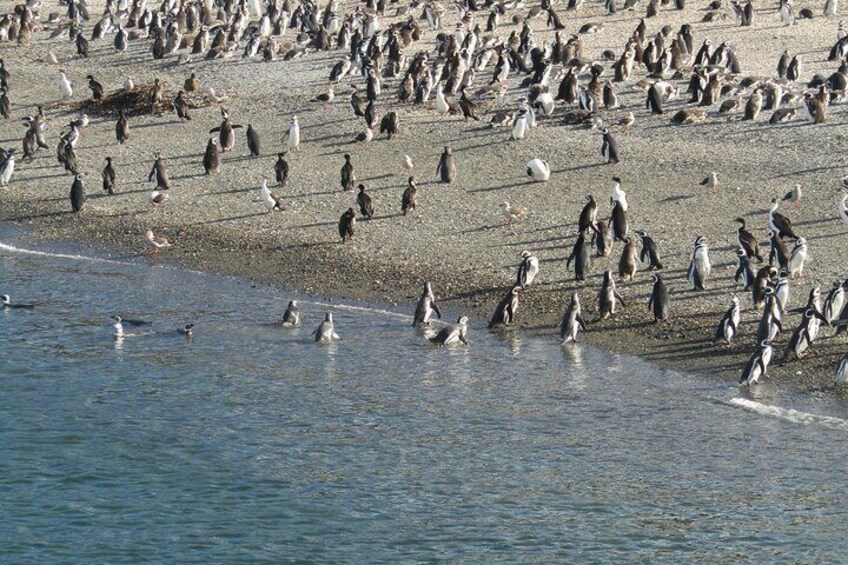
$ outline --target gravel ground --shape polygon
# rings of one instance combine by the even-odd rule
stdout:
[[[623,160],[614,166],[603,163],[597,131],[562,124],[562,115],[573,108],[561,105],[522,141],[509,141],[509,130],[488,127],[492,111],[516,108],[521,77],[512,74],[507,95],[484,105],[480,123],[436,114],[432,101],[424,108],[396,103],[397,81],[385,80],[380,110],[399,112],[402,134],[390,142],[380,135],[367,147],[351,142],[365,124],[348,110],[349,84],[365,82],[345,78],[328,108],[312,100],[326,89],[328,74],[341,52],[311,52],[297,60],[264,63],[235,56],[224,60],[152,60],[147,40],[132,41],[126,54],[114,53],[111,37],[91,44],[91,57],[81,60],[67,39],[48,40],[44,31],[28,46],[0,45],[11,78],[12,119],[0,123],[3,146],[20,146],[22,119],[42,103],[49,118],[48,144],[32,163],[20,163],[9,187],[0,189],[0,219],[26,225],[45,238],[78,239],[92,245],[108,244],[142,255],[146,229],[168,237],[175,245],[149,262],[169,261],[326,295],[413,305],[423,280],[431,280],[451,319],[462,312],[474,313],[472,331],[482,331],[494,306],[513,281],[522,249],[531,249],[541,258],[541,274],[522,300],[519,329],[505,333],[510,340],[524,332],[551,335],[572,291],[579,291],[590,323],[604,269],[616,271],[622,245],[616,244],[610,257],[596,260],[586,281],[576,282],[564,263],[576,236],[576,223],[587,193],[597,196],[600,217],[609,217],[610,177],[619,175],[628,194],[630,230],[645,229],[658,241],[666,268],[663,275],[672,293],[672,320],[654,325],[645,305],[652,285],[645,270],[618,287],[628,305],[611,320],[590,324],[584,340],[611,351],[639,355],[667,368],[708,372],[736,380],[753,346],[759,313],[734,282],[737,216],[747,217],[750,228],[765,244],[769,201],[800,182],[806,195],[801,206],[783,208],[809,242],[811,258],[801,279],[793,281],[791,306],[800,307],[816,283],[826,292],[833,280],[846,277],[845,232],[836,212],[846,148],[845,104],[831,105],[827,124],[809,125],[800,118],[786,125],[769,126],[767,111],[755,122],[717,115],[718,103],[703,123],[676,127],[669,120],[685,101],[671,101],[664,116],[649,116],[642,94],[631,87],[644,73],[617,87],[622,107],[599,114],[610,125],[632,110],[637,124],[626,134],[613,126]],[[236,150],[224,155],[220,175],[204,176],[201,162],[209,130],[221,123],[217,106],[194,109],[191,122],[179,123],[173,113],[130,118],[130,142],[116,145],[113,116],[96,117],[84,131],[77,151],[88,180],[89,204],[80,215],[71,214],[67,195],[72,181],[55,159],[55,145],[62,127],[76,114],[68,109],[88,97],[85,76],[92,73],[113,92],[130,74],[138,85],[160,77],[172,97],[191,72],[222,95],[234,123],[254,125],[262,137],[263,157],[249,158],[243,130],[237,130]],[[812,8],[816,18],[781,27],[776,3],[759,7],[752,28],[735,27],[732,20],[700,24],[706,3],[692,3],[683,12],[662,7],[658,16],[647,20],[648,37],[665,25],[692,24],[696,46],[706,39],[732,42],[746,76],[771,76],[784,48],[803,59],[802,80],[792,88],[798,94],[814,73],[830,74],[839,66],[825,60],[840,18],[821,16],[821,3],[797,5]],[[570,33],[591,20],[605,24],[600,33],[582,36],[588,55],[597,59],[605,48],[619,53],[645,8],[603,16],[603,4],[592,2],[572,13],[556,6]],[[819,341],[806,359],[770,368],[771,380],[806,391],[829,384],[845,340],[826,338]],[[366,184],[375,202],[376,218],[359,222],[354,242],[342,246],[336,228],[340,214],[355,203],[355,195],[340,191],[339,174],[345,152],[352,153],[357,179]],[[301,119],[301,151],[289,154],[290,186],[276,190],[286,209],[268,215],[257,198],[262,177],[273,179],[273,165],[293,113]],[[706,292],[689,291],[685,272],[696,235],[708,237],[714,269]],[[737,289],[744,309],[741,334],[731,347],[710,348],[712,332]],[[154,151],[163,151],[172,181],[169,202],[156,209],[148,201],[153,185],[146,182]],[[408,218],[399,213],[407,178],[400,161],[405,153],[414,159],[419,208]],[[459,179],[449,186],[435,182],[439,154],[446,144],[455,149]],[[58,68],[40,61],[52,49],[76,87],[72,103],[59,101]],[[108,198],[100,190],[100,172],[104,156],[111,155],[118,175],[117,194]],[[549,182],[532,184],[525,175],[525,163],[534,156],[547,160],[553,171]],[[529,211],[525,223],[505,228],[499,206],[505,200]],[[717,194],[707,194],[698,183],[713,169],[722,180]],[[776,346],[777,360],[800,316],[792,313]],[[531,21],[537,42],[554,39],[541,16]],[[528,11],[529,5],[510,12],[496,33],[505,38],[513,28],[511,15]],[[427,31],[408,53],[432,49],[434,33]],[[452,31],[457,15],[451,10],[442,25]],[[493,66],[478,75],[478,85],[489,81]]]

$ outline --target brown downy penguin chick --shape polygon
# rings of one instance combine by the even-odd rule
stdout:
[[[163,96],[163,90],[160,79],[156,78],[153,86],[150,93],[150,102],[153,107],[152,110],[155,110],[155,107],[162,102]]]
[[[351,154],[345,154],[344,156],[345,162],[340,171],[340,183],[343,191],[352,191],[356,183],[356,180],[354,168],[351,162]]]
[[[155,160],[148,178],[148,182],[155,180],[156,181],[158,190],[166,190],[170,188],[167,170],[161,152],[157,152],[155,155]]]
[[[632,239],[628,238],[625,243],[619,263],[619,270],[618,275],[621,280],[632,280],[635,275],[639,261],[638,258],[638,251],[636,243]]]
[[[205,175],[216,174],[220,171],[220,148],[218,138],[213,136],[208,141],[203,160],[203,164]]]
[[[112,158],[108,156],[105,158],[106,164],[102,172],[103,190],[109,195],[114,195],[114,190],[116,178],[116,174],[112,164]]]
[[[360,208],[360,211],[363,217],[369,220],[373,220],[374,212],[373,203],[371,197],[365,192],[366,188],[364,184],[358,184],[359,191],[357,198],[357,202]]]
[[[353,239],[354,235],[356,220],[354,208],[350,207],[346,212],[341,215],[338,225],[339,234],[342,239],[342,244]]]
[[[200,87],[200,82],[197,78],[195,73],[191,73],[191,76],[185,80],[184,87],[184,91],[189,93],[198,91]]]
[[[284,187],[287,185],[289,173],[289,166],[285,158],[285,153],[283,152],[278,153],[277,160],[274,166],[275,174],[275,178],[279,187]]]
[[[405,216],[414,211],[416,207],[417,189],[414,183],[414,177],[410,176],[408,179],[408,186],[405,190],[402,196],[402,214]]]

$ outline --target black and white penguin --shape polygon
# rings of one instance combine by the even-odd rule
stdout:
[[[613,201],[610,221],[613,231],[614,241],[624,241],[627,239],[628,229],[628,224],[625,211],[623,207],[619,201]]]
[[[441,156],[437,169],[437,175],[442,183],[450,184],[456,179],[457,171],[455,161],[452,150],[449,146],[445,146],[444,151]]]
[[[658,115],[664,113],[662,106],[663,102],[662,94],[659,89],[652,85],[647,90],[646,108],[650,111],[651,114]]]
[[[357,198],[357,203],[359,206],[361,214],[365,219],[372,220],[374,216],[374,211],[373,202],[370,196],[365,192],[366,188],[364,184],[358,184],[359,191]]]
[[[771,341],[775,339],[779,333],[783,331],[782,318],[782,314],[778,304],[772,287],[766,287],[764,295],[764,307],[758,327],[757,337],[757,341],[767,340]]]
[[[565,344],[570,342],[577,343],[578,332],[581,330],[586,330],[586,324],[582,316],[580,301],[577,292],[572,294],[570,302],[562,318],[560,325],[560,336],[561,344]]]
[[[539,260],[533,253],[528,250],[521,251],[521,262],[518,269],[516,285],[524,289],[532,284],[539,271]]]
[[[796,241],[794,246],[790,254],[787,267],[791,278],[792,277],[801,276],[803,273],[804,265],[809,253],[806,238],[800,236]]]
[[[345,243],[353,239],[355,231],[356,217],[355,210],[351,207],[346,212],[342,214],[338,223],[338,228],[339,234],[342,239],[342,243]]]
[[[789,274],[787,270],[781,269],[778,274],[777,279],[773,284],[774,295],[779,309],[781,313],[785,313],[789,304],[790,296],[790,291]]]
[[[0,295],[0,299],[2,299],[2,309],[31,309],[35,308],[33,304],[17,303],[12,303],[10,296],[6,294]]]
[[[574,245],[571,253],[567,259],[567,268],[569,268],[572,262],[574,263],[575,279],[581,281],[585,279],[590,263],[589,253],[586,242],[585,231],[580,231]]]
[[[598,305],[599,319],[604,320],[615,314],[616,302],[620,303],[623,308],[625,305],[624,300],[617,291],[615,282],[612,276],[611,271],[607,270],[604,274],[603,283],[598,295]]]
[[[70,200],[73,212],[78,213],[84,208],[86,199],[85,192],[84,174],[78,173],[75,177],[70,190]]]
[[[115,129],[116,133],[116,137],[119,144],[124,144],[129,138],[129,127],[128,120],[122,108],[119,112],[119,117],[116,123]]]
[[[169,183],[168,174],[163,157],[160,152],[154,154],[155,158],[154,164],[148,177],[149,182],[155,180],[156,181],[158,190],[169,190]]]
[[[842,282],[835,280],[825,299],[822,309],[822,313],[829,326],[833,326],[839,319],[845,303],[845,290]]]
[[[648,309],[654,317],[655,322],[659,322],[668,318],[670,309],[670,297],[667,289],[660,275],[655,273],[651,275],[653,285],[650,297],[648,301]]]
[[[767,291],[770,289],[769,284],[778,274],[778,270],[772,266],[764,266],[758,270],[752,288],[752,299],[754,307],[758,309],[764,307]]]
[[[314,341],[317,343],[327,343],[341,339],[334,329],[333,315],[329,312],[325,314],[325,319],[314,332]]]
[[[257,131],[253,128],[251,124],[248,124],[246,131],[246,139],[248,148],[251,156],[254,157],[260,156],[261,152],[261,142],[260,137]]]
[[[748,386],[758,383],[760,379],[766,377],[768,367],[773,355],[773,349],[769,340],[760,340],[758,351],[755,351],[749,359],[744,368],[739,383]]]
[[[345,162],[341,168],[340,173],[340,182],[342,190],[348,192],[353,190],[356,184],[356,178],[353,164],[351,162],[351,154],[344,154]]]
[[[101,100],[104,95],[104,88],[102,83],[97,80],[91,75],[87,75],[88,82],[88,86],[92,93],[92,100]]]
[[[718,325],[716,329],[712,345],[715,346],[720,344],[729,345],[737,334],[739,325],[741,320],[739,301],[737,297],[733,295],[731,307],[725,313]]]
[[[586,195],[586,203],[582,209],[581,212],[578,223],[578,230],[582,232],[590,228],[596,222],[597,214],[597,204],[593,196],[594,195]]]
[[[430,342],[438,345],[447,346],[455,343],[460,342],[467,346],[468,345],[467,336],[467,328],[468,318],[465,316],[460,316],[455,324],[451,324],[442,329],[436,336],[430,338]]]
[[[434,293],[433,293],[431,284],[429,281],[425,283],[424,289],[417,303],[412,326],[425,325],[429,325],[431,316],[435,313],[440,320],[442,315],[436,303]]]
[[[803,313],[802,319],[800,323],[793,332],[787,345],[784,355],[783,361],[785,362],[791,355],[798,359],[802,359],[814,342],[818,332],[818,324],[822,321],[827,321],[820,313],[813,308],[806,308]]]
[[[189,338],[193,336],[193,329],[196,324],[190,323],[182,326],[177,329],[177,333],[186,337]]]
[[[519,304],[519,295],[522,289],[520,286],[513,286],[506,294],[497,305],[488,325],[488,328],[491,329],[497,326],[508,326],[514,323]]]
[[[619,163],[619,155],[618,146],[616,141],[608,128],[602,128],[600,131],[602,138],[601,154],[607,161],[607,163]]]
[[[648,270],[663,270],[663,265],[660,259],[658,248],[655,241],[649,236],[645,230],[639,230],[635,233],[640,237],[642,247],[640,254],[640,261],[644,263],[647,259],[649,263]]]
[[[755,277],[748,257],[744,249],[740,247],[737,251],[738,266],[734,276],[734,280],[737,284],[741,282],[743,286],[743,290],[747,291],[751,289],[755,281]]]
[[[417,189],[414,182],[414,177],[410,176],[408,179],[408,185],[402,195],[401,207],[403,215],[405,216],[414,211],[417,203]]]
[[[771,207],[769,211],[768,218],[771,231],[776,231],[781,238],[787,238],[797,240],[798,238],[793,229],[791,222],[788,218],[777,211],[779,205],[779,201],[777,198],[773,198],[771,202]]]
[[[780,236],[778,230],[771,230],[770,241],[769,264],[774,266],[775,262],[780,269],[788,269],[789,253],[788,247],[784,241]]]
[[[848,353],[842,355],[839,361],[834,377],[834,384],[843,384],[848,383]]]
[[[635,241],[628,238],[625,243],[619,263],[618,272],[619,278],[622,280],[633,280],[638,267],[638,251]]]
[[[601,220],[599,221],[595,221],[591,226],[593,231],[591,244],[596,248],[596,257],[606,257],[611,253],[613,241],[611,232],[610,232],[607,221]]]
[[[102,181],[103,190],[109,195],[113,195],[115,186],[116,177],[116,173],[112,163],[112,157],[107,156],[105,159],[107,163],[102,171]]]
[[[763,260],[759,250],[759,243],[752,233],[746,229],[746,220],[740,217],[735,219],[735,221],[741,224],[737,232],[737,240],[740,247],[745,253],[747,258],[752,259],[756,258],[758,262],[762,262]]]
[[[528,177],[537,182],[543,182],[549,180],[551,172],[548,163],[541,159],[535,158],[528,161],[526,173]]]
[[[235,142],[235,136],[234,129],[240,128],[243,126],[237,124],[233,124],[230,119],[227,110],[222,107],[221,110],[222,122],[220,126],[210,129],[209,133],[219,133],[219,143],[222,152],[227,152],[233,149]]]
[[[688,279],[694,290],[705,290],[704,284],[711,271],[711,264],[709,256],[709,248],[707,239],[703,236],[698,236],[694,243],[692,257],[688,266],[687,275]]]
[[[300,325],[300,312],[296,300],[290,300],[287,307],[283,315],[282,325],[286,327],[294,327]]]
[[[210,137],[205,150],[203,160],[203,164],[205,175],[217,174],[220,169],[220,147],[218,137]]]
[[[191,117],[189,113],[189,105],[187,100],[186,100],[184,91],[179,91],[173,102],[173,108],[176,115],[181,122],[191,120]]]
[[[277,160],[274,165],[275,177],[279,187],[284,187],[287,185],[289,173],[289,165],[285,158],[285,152],[280,152],[277,156]]]

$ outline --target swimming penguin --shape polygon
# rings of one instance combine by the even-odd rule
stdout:
[[[2,299],[2,309],[33,309],[35,305],[31,304],[17,303],[12,303],[9,295],[5,294],[0,295],[0,299]]]
[[[703,236],[698,236],[695,241],[693,248],[693,252],[687,272],[688,279],[694,290],[705,290],[704,284],[711,271],[711,263],[709,257],[709,250],[707,238]]]
[[[580,281],[585,280],[586,274],[589,268],[590,260],[585,238],[585,231],[580,231],[574,245],[571,253],[567,259],[567,268],[574,262],[575,279]]]
[[[300,312],[296,300],[290,300],[287,307],[283,315],[282,325],[286,327],[294,327],[300,325]]]
[[[491,329],[497,326],[509,326],[515,321],[515,317],[519,306],[519,295],[522,289],[520,286],[513,286],[501,300],[495,309],[487,328]]]
[[[796,241],[794,246],[790,254],[788,262],[788,268],[790,277],[801,276],[803,272],[804,264],[808,257],[808,248],[806,240],[804,237],[799,237]]]
[[[6,159],[0,166],[0,186],[8,186],[10,180],[15,169],[16,159],[14,155],[15,151],[14,147],[9,149],[5,150],[6,155]]]
[[[314,332],[314,341],[323,343],[335,341],[341,339],[334,329],[333,315],[329,312],[325,314],[325,319]]]
[[[535,158],[527,162],[527,176],[531,177],[533,181],[542,182],[549,180],[550,176],[550,168],[546,161],[536,158]]]
[[[219,133],[219,144],[222,152],[227,152],[233,149],[235,142],[235,138],[234,129],[240,128],[243,126],[237,124],[233,124],[230,119],[227,110],[222,107],[221,110],[222,122],[220,126],[210,129],[209,133]]]
[[[115,186],[116,176],[115,170],[112,164],[112,157],[107,156],[105,159],[106,160],[106,164],[102,172],[103,190],[109,195],[113,195]]]
[[[357,196],[357,201],[361,213],[365,219],[372,220],[374,216],[373,202],[370,196],[365,192],[366,188],[364,184],[358,184],[359,192]]]
[[[798,238],[792,227],[791,222],[788,218],[777,211],[779,204],[778,199],[773,198],[771,202],[772,205],[769,212],[768,218],[770,227],[772,231],[776,231],[781,238],[787,238],[797,240]]]
[[[292,121],[288,129],[284,142],[288,150],[292,150],[297,151],[300,143],[300,130],[297,115],[293,116]]]
[[[338,225],[339,234],[342,239],[342,243],[345,243],[353,239],[354,235],[356,220],[356,215],[354,210],[351,206],[346,212],[341,215]]]
[[[578,230],[582,232],[590,228],[596,222],[597,214],[597,204],[593,196],[594,195],[586,195],[586,203],[582,209],[581,212],[578,223]]]
[[[445,146],[444,151],[441,156],[437,169],[437,175],[439,178],[440,182],[450,184],[455,180],[457,173],[455,162],[452,150],[449,146]]]
[[[177,333],[186,337],[189,338],[193,336],[193,329],[196,324],[190,323],[177,328]]]
[[[618,202],[623,212],[627,212],[628,207],[627,196],[625,192],[621,187],[621,180],[617,175],[612,178],[613,185],[611,191],[610,202],[611,206],[614,202]]]
[[[590,227],[592,228],[593,232],[591,243],[596,249],[596,257],[606,257],[611,253],[613,244],[612,235],[608,227],[608,221],[601,220],[599,221],[595,221]]]
[[[611,271],[607,270],[604,274],[603,283],[598,295],[598,305],[599,319],[603,320],[615,314],[616,302],[620,303],[623,308],[625,305],[624,300],[617,291],[615,282],[612,276]]]
[[[86,199],[85,192],[84,176],[82,173],[78,173],[75,177],[70,190],[70,200],[73,212],[79,212],[84,208]]]
[[[767,377],[767,370],[773,354],[771,343],[769,340],[760,340],[759,347],[749,359],[744,368],[739,383],[748,386],[758,383],[759,379]]]
[[[185,97],[185,93],[183,91],[179,91],[173,102],[173,108],[176,115],[181,122],[191,120],[189,112],[189,104]]]
[[[737,233],[737,240],[740,247],[744,252],[747,258],[752,259],[756,258],[758,262],[762,262],[763,260],[759,250],[759,245],[757,240],[750,231],[746,230],[746,221],[741,217],[734,220],[740,224]]]
[[[741,320],[739,301],[737,297],[733,295],[731,307],[727,310],[716,328],[714,338],[712,344],[714,346],[721,344],[728,346],[737,334],[739,325]]]
[[[408,179],[408,186],[403,192],[401,205],[403,215],[405,216],[414,211],[417,203],[417,189],[414,183],[414,177],[410,176]]]
[[[351,162],[351,154],[344,154],[345,162],[341,168],[340,173],[340,182],[342,190],[348,192],[353,190],[356,183],[356,180],[354,168]]]
[[[267,180],[263,178],[260,190],[260,197],[264,205],[269,213],[275,210],[282,210],[280,199],[268,188]]]
[[[521,251],[521,262],[518,269],[516,285],[521,287],[523,289],[532,284],[539,271],[539,260],[533,253],[528,250]]]
[[[619,153],[617,143],[610,132],[609,128],[602,128],[600,131],[603,140],[602,142],[601,153],[604,158],[607,159],[607,163],[619,163]]]
[[[651,276],[653,285],[651,295],[648,302],[648,310],[653,314],[655,322],[659,322],[668,318],[670,307],[670,299],[668,291],[662,279],[659,274],[652,274]]]
[[[576,292],[572,294],[570,302],[562,318],[560,325],[560,336],[561,344],[565,344],[569,342],[577,343],[577,337],[580,330],[586,330],[586,323],[582,317],[581,306]]]
[[[638,253],[636,243],[631,239],[627,237],[619,262],[618,273],[620,280],[633,280],[638,267]]]
[[[447,346],[455,343],[460,342],[467,346],[468,345],[467,336],[467,328],[468,318],[465,316],[460,316],[455,324],[451,324],[441,329],[437,335],[429,339],[430,342],[438,345]]]
[[[211,137],[209,139],[204,153],[203,164],[205,175],[216,174],[220,171],[220,147],[218,137]]]
[[[613,229],[614,241],[624,241],[627,239],[628,229],[628,224],[625,211],[619,201],[613,201],[611,217],[609,222]]]
[[[260,156],[261,150],[261,146],[260,137],[257,131],[249,124],[247,128],[246,133],[247,145],[251,156],[254,157]]]
[[[440,320],[442,315],[435,301],[435,297],[429,281],[425,283],[424,289],[417,303],[412,326],[425,325],[429,325],[431,316],[435,313]]]
[[[285,152],[280,152],[277,156],[277,160],[274,166],[275,176],[278,186],[285,187],[287,184],[289,173],[289,166],[285,158]]]
[[[649,262],[648,270],[663,270],[663,265],[660,258],[657,246],[654,240],[649,236],[645,230],[639,230],[635,233],[640,236],[642,247],[640,254],[640,261],[644,263],[647,259]]]
[[[758,341],[767,340],[774,340],[779,333],[783,331],[782,318],[782,314],[779,307],[772,287],[766,287],[764,294],[764,307],[758,327],[757,338]]]
[[[787,345],[782,362],[787,362],[791,354],[797,359],[802,359],[812,345],[816,338],[818,333],[818,326],[821,321],[826,321],[824,317],[814,308],[808,308],[804,310],[802,319],[800,323],[793,332]]]
[[[738,266],[734,276],[734,280],[737,284],[741,281],[743,285],[743,290],[747,291],[751,289],[755,281],[754,274],[747,255],[741,247],[737,250]]]
[[[115,129],[116,133],[116,137],[119,144],[125,144],[129,137],[129,127],[128,120],[123,110],[119,110],[119,117],[116,123]]]
[[[148,182],[155,180],[156,181],[158,190],[169,190],[169,182],[167,170],[161,152],[154,153],[155,159],[154,163],[148,178]]]
[[[828,293],[825,299],[822,309],[822,313],[829,326],[833,326],[839,319],[845,303],[845,290],[842,282],[837,280],[832,283],[832,288]]]

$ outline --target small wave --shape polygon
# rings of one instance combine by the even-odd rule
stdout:
[[[123,265],[128,263],[115,260],[79,255],[53,253],[21,248],[0,242],[0,250],[15,253],[55,258],[105,263],[114,264],[119,264]]]
[[[372,313],[393,317],[406,320],[412,320],[414,317],[410,315],[383,309],[360,306],[338,303],[328,303],[316,301],[300,301],[300,302],[317,306],[349,311],[356,311]]]
[[[825,416],[777,406],[767,405],[748,399],[737,397],[725,402],[725,404],[759,414],[780,419],[786,421],[801,425],[819,425],[841,430],[848,430],[848,420],[835,417]]]

